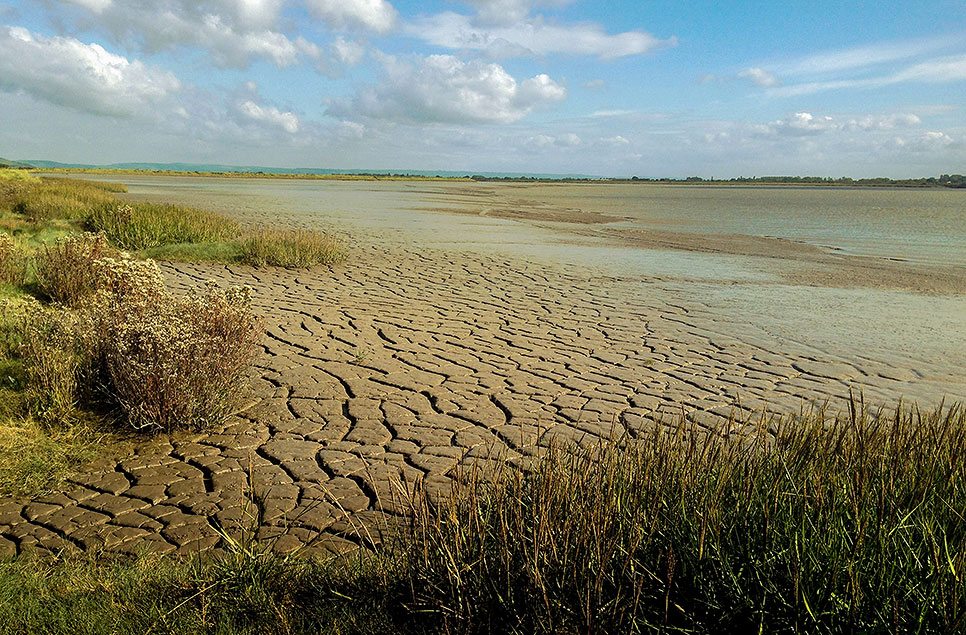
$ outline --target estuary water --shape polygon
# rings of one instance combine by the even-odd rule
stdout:
[[[920,393],[924,398],[966,400],[966,191],[930,189],[811,187],[738,187],[394,181],[322,181],[112,175],[106,179],[127,183],[132,198],[179,202],[224,212],[246,223],[321,229],[341,234],[353,247],[483,253],[579,270],[633,294],[648,294],[656,286],[718,326],[723,334],[770,347],[793,347],[805,354],[900,368],[914,379],[938,379],[936,391]]]

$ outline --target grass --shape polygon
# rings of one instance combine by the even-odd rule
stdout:
[[[10,354],[9,350],[11,337],[7,325],[3,323],[0,327],[0,341],[4,350],[0,351],[0,494],[34,495],[55,490],[65,478],[80,465],[94,459],[105,451],[103,423],[96,415],[82,411],[75,411],[69,416],[55,422],[30,414],[30,383],[29,376],[21,361]]]
[[[238,223],[226,216],[187,206],[146,202],[123,203],[114,194],[126,192],[124,185],[67,178],[36,177],[23,170],[0,169],[0,231],[12,237],[18,246],[29,252],[41,249],[44,245],[82,231],[103,233],[115,248],[133,251],[146,258],[193,262],[246,263],[258,266],[270,265],[299,268],[341,262],[347,255],[336,239],[320,232],[256,229],[242,236]]]
[[[179,205],[152,203],[140,203],[133,205],[120,205],[92,209],[85,221],[88,230],[104,233],[114,245],[124,249],[139,250],[186,243],[209,243],[230,240],[238,235],[239,229],[238,224],[226,217],[199,209]]]
[[[966,627],[966,517],[966,415],[958,408],[922,412],[902,406],[891,412],[869,412],[853,402],[850,414],[835,418],[822,413],[750,423],[741,434],[716,435],[686,422],[657,427],[633,439],[616,439],[599,447],[554,449],[525,472],[510,468],[464,474],[448,497],[434,499],[417,490],[411,495],[410,520],[383,548],[332,561],[275,555],[251,545],[219,556],[173,559],[96,560],[88,556],[49,562],[26,557],[0,565],[0,629],[16,632],[284,632],[609,633],[613,632],[958,633]]]
[[[321,232],[305,230],[292,230],[258,229],[245,236],[242,241],[242,261],[253,266],[263,266],[267,265],[294,268],[303,268],[318,265],[336,264],[345,260],[346,253],[335,238]]]

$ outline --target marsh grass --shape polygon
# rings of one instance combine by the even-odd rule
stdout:
[[[740,435],[721,436],[684,422],[672,430],[658,428],[641,439],[611,444],[595,450],[553,451],[528,474],[508,469],[485,481],[476,476],[460,481],[449,499],[439,505],[422,496],[413,511],[409,573],[420,606],[437,614],[447,630],[485,632],[630,632],[657,629],[695,632],[879,632],[955,633],[966,627],[966,517],[966,414],[959,408],[924,413],[915,408],[871,413],[853,401],[849,415],[833,418],[820,411],[803,417],[761,421]]]
[[[28,258],[26,253],[13,239],[9,234],[0,233],[0,283],[15,286],[23,285],[26,281],[27,277]]]
[[[208,558],[95,562],[83,559],[40,566],[28,557],[0,568],[0,621],[25,632],[73,614],[90,623],[109,623],[144,632],[280,632],[611,633],[615,632],[958,633],[963,631],[966,587],[961,577],[966,563],[966,417],[961,409],[866,411],[856,402],[849,413],[837,418],[820,411],[793,418],[768,418],[749,424],[739,434],[721,435],[680,420],[630,439],[617,438],[595,447],[554,449],[524,472],[510,467],[464,473],[448,496],[431,496],[417,488],[409,498],[409,522],[379,549],[328,560],[280,556],[251,546]],[[68,632],[68,623],[47,632]]]
[[[73,403],[73,394],[63,398],[63,391],[58,388],[53,394],[37,393],[38,386],[31,377],[40,374],[42,382],[53,382],[62,389],[64,383],[74,384],[74,377],[45,376],[37,367],[26,368],[21,358],[24,348],[38,345],[37,341],[25,342],[22,324],[18,323],[22,317],[5,307],[0,313],[0,494],[33,495],[52,490],[79,465],[96,457],[104,450],[100,421],[96,415],[70,408]],[[42,353],[48,360],[53,355],[63,355],[63,350]],[[40,366],[51,369],[48,363],[41,361]],[[59,414],[61,418],[51,418]]]
[[[89,230],[103,232],[116,245],[124,249],[139,250],[184,243],[210,243],[233,239],[240,233],[237,223],[221,215],[194,208],[169,204],[139,202],[134,204],[118,204],[93,209],[86,218],[86,224]]]
[[[98,262],[102,259],[117,255],[117,250],[110,245],[103,234],[84,233],[79,235],[69,235],[39,249],[35,259],[35,276],[39,287],[45,296],[55,302],[74,307],[90,297],[97,290],[99,281]]]
[[[318,265],[336,264],[345,260],[346,252],[337,239],[322,232],[306,230],[257,229],[244,236],[241,242],[243,262],[255,266],[263,266],[267,265],[294,268],[303,268]]]
[[[341,262],[347,256],[337,240],[322,233],[310,231],[257,230],[242,237],[238,223],[226,216],[200,209],[180,205],[146,202],[123,202],[114,195],[127,189],[121,184],[67,178],[35,177],[20,170],[0,170],[0,232],[11,235],[20,247],[28,251],[42,250],[45,244],[82,231],[103,234],[113,247],[138,252],[142,257],[174,260],[234,263],[241,262],[261,266],[268,264],[296,268]],[[5,266],[0,259],[0,276]]]

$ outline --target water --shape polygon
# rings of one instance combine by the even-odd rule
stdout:
[[[351,244],[413,249],[431,248],[520,258],[613,276],[634,294],[653,293],[653,284],[701,312],[728,333],[763,346],[849,360],[871,360],[882,366],[913,368],[920,377],[940,379],[949,398],[966,400],[966,290],[960,281],[966,280],[966,191],[880,188],[789,188],[573,184],[527,184],[311,181],[129,176],[108,177],[128,184],[132,196],[186,203],[226,212],[246,222],[327,229],[343,234]],[[587,225],[540,220],[510,220],[482,215],[496,209],[599,213],[615,217],[618,222]],[[765,255],[743,251],[741,237],[770,236],[829,249],[831,256],[814,249],[824,261],[802,256],[789,246],[789,252]],[[622,232],[650,230],[712,242],[694,249],[668,249],[622,241]],[[924,280],[954,281],[926,293],[904,281],[905,272],[924,270]],[[882,263],[871,278],[857,275],[863,262]],[[851,254],[862,258],[849,260],[834,254]]]

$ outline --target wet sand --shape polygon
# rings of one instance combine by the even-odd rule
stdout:
[[[703,425],[724,429],[762,409],[794,413],[819,401],[841,407],[850,390],[863,393],[868,402],[892,405],[901,397],[930,406],[966,395],[961,359],[966,347],[960,341],[932,341],[928,329],[919,334],[863,331],[863,311],[883,323],[899,324],[922,297],[930,301],[937,336],[956,333],[962,272],[953,267],[838,254],[820,247],[782,239],[694,236],[691,249],[675,241],[673,249],[695,257],[726,255],[711,264],[739,263],[735,271],[620,273],[619,260],[594,266],[557,258],[556,247],[577,250],[584,240],[608,254],[624,253],[614,237],[581,234],[589,228],[620,233],[614,223],[569,221],[546,218],[551,206],[539,203],[533,217],[520,196],[512,206],[519,218],[486,226],[515,228],[515,235],[552,237],[546,251],[499,243],[433,245],[438,236],[427,235],[423,245],[395,230],[335,224],[355,246],[348,264],[302,272],[234,266],[167,264],[163,269],[173,288],[186,288],[209,279],[253,286],[256,308],[266,323],[265,351],[254,369],[247,408],[219,429],[203,434],[180,434],[143,443],[132,452],[86,467],[60,495],[0,502],[0,552],[15,553],[38,547],[191,553],[219,545],[218,527],[241,523],[252,480],[265,518],[261,536],[280,536],[275,548],[340,552],[360,543],[358,527],[398,513],[398,483],[420,480],[432,490],[444,490],[456,470],[503,460],[526,461],[554,443],[596,443],[615,434],[636,434],[683,415]],[[250,202],[231,210],[228,192],[205,199],[242,220],[306,226],[324,225],[320,218],[265,212]],[[822,301],[830,314],[855,312],[852,323],[823,324]],[[875,273],[855,275],[853,285],[837,285],[843,272],[867,266]],[[442,216],[476,216],[463,201],[458,212],[419,212]],[[443,210],[464,198],[433,192]],[[794,282],[794,271],[813,276],[808,285]],[[169,192],[139,195],[176,199]],[[808,274],[823,267],[834,274]]]

